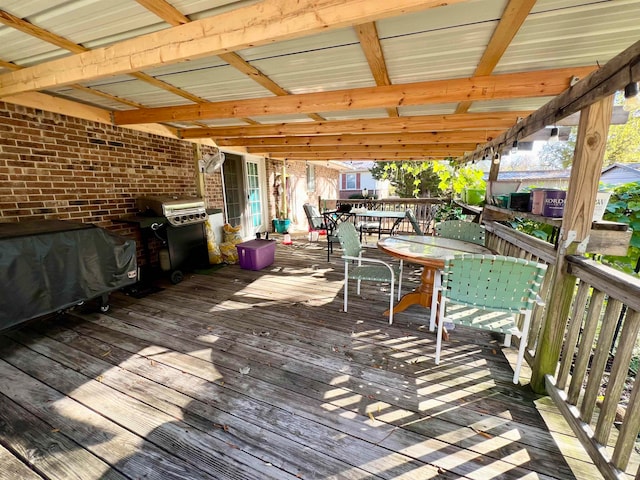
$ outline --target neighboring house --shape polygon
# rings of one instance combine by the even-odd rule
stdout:
[[[571,169],[565,169],[563,170],[550,170],[528,171],[505,171],[498,174],[497,182],[520,182],[517,190],[522,190],[526,188],[552,188],[565,189],[568,187]],[[488,173],[485,173],[484,179],[488,180]]]
[[[615,185],[637,181],[640,181],[640,163],[615,163],[603,169],[600,181],[606,185]]]
[[[352,162],[344,163],[346,170],[341,173],[338,188],[338,199],[348,199],[351,195],[358,194],[362,194],[363,189],[367,189],[369,195],[379,198],[385,198],[389,196],[389,185],[388,181],[380,181],[373,178],[370,169],[375,162],[364,161],[362,162]]]

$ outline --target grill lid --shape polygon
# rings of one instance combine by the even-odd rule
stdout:
[[[172,226],[182,226],[197,223],[201,223],[205,221],[207,217],[204,200],[200,198],[192,197],[182,197],[176,196],[165,195],[159,196],[140,197],[136,201],[137,207],[141,212],[146,213],[150,212],[158,216],[165,216]]]

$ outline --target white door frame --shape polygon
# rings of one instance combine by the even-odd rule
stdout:
[[[243,239],[248,239],[255,238],[255,233],[268,231],[268,219],[267,198],[268,188],[266,174],[266,163],[264,157],[237,152],[230,151],[225,153],[233,154],[241,159],[240,165],[242,178],[240,180],[242,184],[243,190],[241,194],[242,198],[238,199],[241,203],[242,210],[241,215],[242,230]],[[254,163],[257,165],[258,185],[260,198],[262,221],[261,225],[253,227],[252,220],[250,198],[249,163]],[[227,190],[225,185],[224,176],[222,174],[222,180],[225,216],[229,220],[228,207]]]
[[[248,154],[243,154],[243,169],[245,188],[245,197],[247,200],[243,217],[243,230],[246,238],[255,238],[255,233],[268,231],[267,193],[268,189],[266,174],[266,163],[264,157]],[[257,169],[260,206],[261,210],[260,212],[262,223],[253,227],[252,220],[251,206],[249,201],[251,188],[249,180],[249,170],[248,163],[256,163]]]

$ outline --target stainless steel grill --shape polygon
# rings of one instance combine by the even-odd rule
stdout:
[[[141,197],[137,199],[137,207],[141,212],[146,213],[150,212],[158,216],[164,216],[172,226],[176,227],[202,223],[207,219],[207,215],[204,200],[199,198],[170,196],[157,196]]]

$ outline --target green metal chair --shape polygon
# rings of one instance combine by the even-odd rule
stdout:
[[[547,266],[533,261],[512,257],[493,255],[471,254],[461,254],[445,260],[441,285],[434,293],[434,299],[440,294],[435,364],[439,364],[442,344],[442,336],[445,322],[505,334],[504,346],[509,347],[512,335],[520,338],[520,342],[513,381],[517,385],[527,343],[527,339],[532,311],[536,302],[541,304],[538,294]],[[431,309],[431,324],[435,323],[436,309]],[[522,321],[519,328],[520,314]],[[435,299],[432,306],[438,303]]]
[[[358,234],[352,222],[344,222],[337,225],[337,236],[343,251],[345,277],[344,290],[344,311],[347,312],[348,300],[348,283],[349,279],[357,280],[357,294],[360,295],[360,285],[362,280],[381,282],[390,282],[389,324],[393,324],[393,313],[394,291],[396,278],[398,283],[397,294],[398,301],[400,299],[402,278],[402,270],[403,264],[401,260],[399,266],[391,265],[381,260],[362,257],[363,248],[359,240]]]
[[[436,235],[448,238],[470,242],[485,246],[485,227],[477,223],[459,220],[449,220],[447,221],[440,222],[435,225]]]
[[[412,210],[407,208],[406,213],[406,218],[408,219],[412,226],[416,235],[424,235],[424,234]]]

